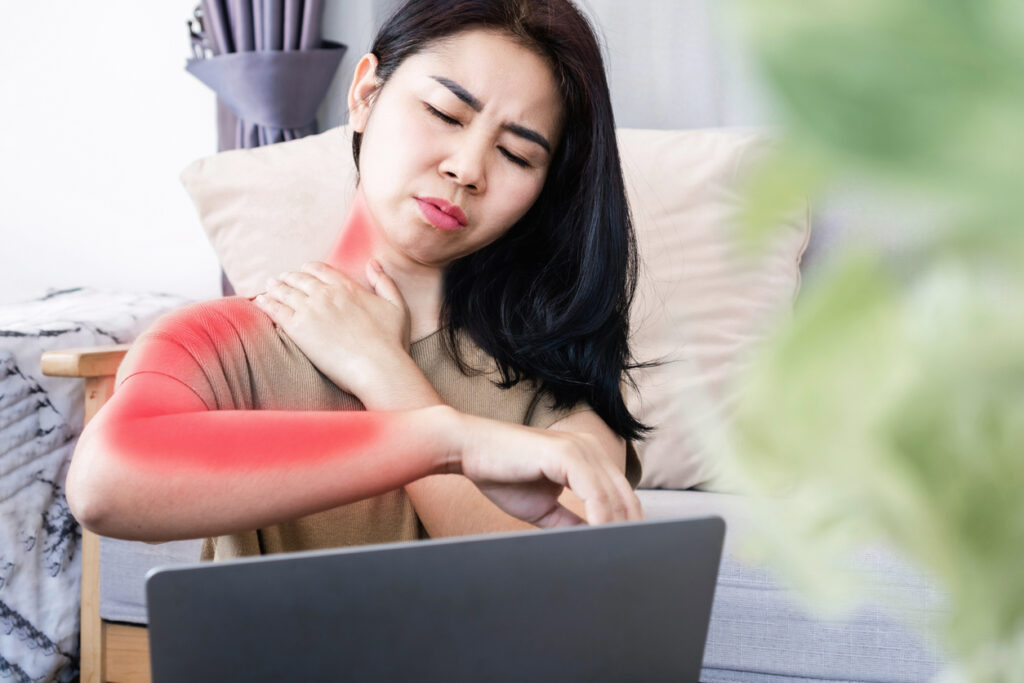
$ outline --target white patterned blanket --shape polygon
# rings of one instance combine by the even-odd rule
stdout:
[[[38,300],[0,306],[0,679],[21,682],[70,681],[78,672],[80,557],[81,529],[68,510],[63,488],[65,473],[84,419],[83,380],[43,376],[40,370],[40,355],[47,350],[129,343],[163,313],[190,303],[189,299],[168,294],[115,292],[80,288],[50,291]]]

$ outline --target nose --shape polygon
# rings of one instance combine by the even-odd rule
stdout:
[[[472,193],[480,193],[486,189],[485,156],[486,152],[482,143],[466,141],[454,150],[439,164],[439,171],[441,175],[457,183]]]

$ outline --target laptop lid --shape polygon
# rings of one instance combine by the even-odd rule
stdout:
[[[628,523],[401,543],[267,556],[151,570],[146,581],[152,674],[154,683],[313,680],[378,681],[549,681],[698,680],[725,530],[721,517],[695,519]]]

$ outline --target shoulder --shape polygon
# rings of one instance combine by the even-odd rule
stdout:
[[[273,325],[272,321],[247,298],[236,296],[192,303],[164,314],[155,321],[140,337],[165,337],[176,338],[180,341],[201,339],[205,338],[211,341],[220,341],[218,334],[245,334],[254,332],[264,328],[271,329]]]
[[[273,331],[273,322],[247,299],[239,296],[192,303],[161,315],[132,343],[119,368],[115,385],[119,385],[129,376],[137,372],[152,371],[179,376],[202,374],[204,367],[210,367],[244,351],[246,340],[263,333]]]

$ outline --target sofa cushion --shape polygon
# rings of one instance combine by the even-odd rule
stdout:
[[[336,127],[321,134],[257,148],[227,151],[195,161],[182,172],[181,179],[197,209],[200,220],[227,276],[238,295],[248,297],[264,291],[266,279],[287,270],[298,270],[307,261],[322,260],[327,254],[339,229],[347,216],[356,181],[348,127]]]
[[[640,420],[657,428],[647,441],[635,444],[644,467],[642,487],[687,488],[699,485],[721,485],[704,433],[729,415],[735,393],[733,382],[744,356],[764,334],[770,323],[789,311],[799,283],[799,262],[810,232],[807,212],[797,215],[776,233],[761,257],[744,256],[732,226],[740,204],[743,172],[770,144],[761,133],[738,130],[669,131],[620,130],[619,139],[624,172],[640,250],[641,268],[637,299],[632,316],[634,353],[641,360],[663,359],[664,365],[637,373],[641,392],[627,395],[629,407]],[[347,213],[356,182],[348,129],[339,127],[315,136],[255,149],[230,151],[193,162],[181,175],[225,272],[239,295],[250,296],[262,291],[267,278],[326,256]]]
[[[145,598],[145,580],[149,571],[157,567],[199,563],[203,539],[195,539],[154,544],[101,537],[100,542],[100,617],[104,620],[144,625],[148,623]]]
[[[707,683],[826,680],[831,681],[930,681],[944,663],[933,642],[912,630],[877,601],[870,601],[846,616],[826,617],[814,614],[773,571],[742,560],[744,535],[756,532],[751,520],[755,511],[749,499],[737,495],[696,491],[668,491],[638,490],[648,520],[715,515],[726,520],[726,538],[714,599],[701,679]],[[864,549],[850,569],[881,586],[892,598],[912,608],[912,617],[926,623],[936,620],[944,605],[937,587],[891,552],[879,549]]]
[[[637,297],[632,313],[634,355],[643,360],[660,359],[664,364],[637,372],[639,391],[630,394],[628,403],[641,420],[657,427],[654,435],[638,449],[645,472],[640,487],[682,489],[698,486],[710,489],[730,489],[719,470],[712,439],[728,419],[742,387],[737,384],[747,357],[778,321],[789,314],[800,283],[800,261],[810,235],[809,209],[793,214],[756,253],[746,249],[736,227],[747,173],[774,143],[760,131],[734,129],[678,131],[620,130],[620,151],[642,262]]]

